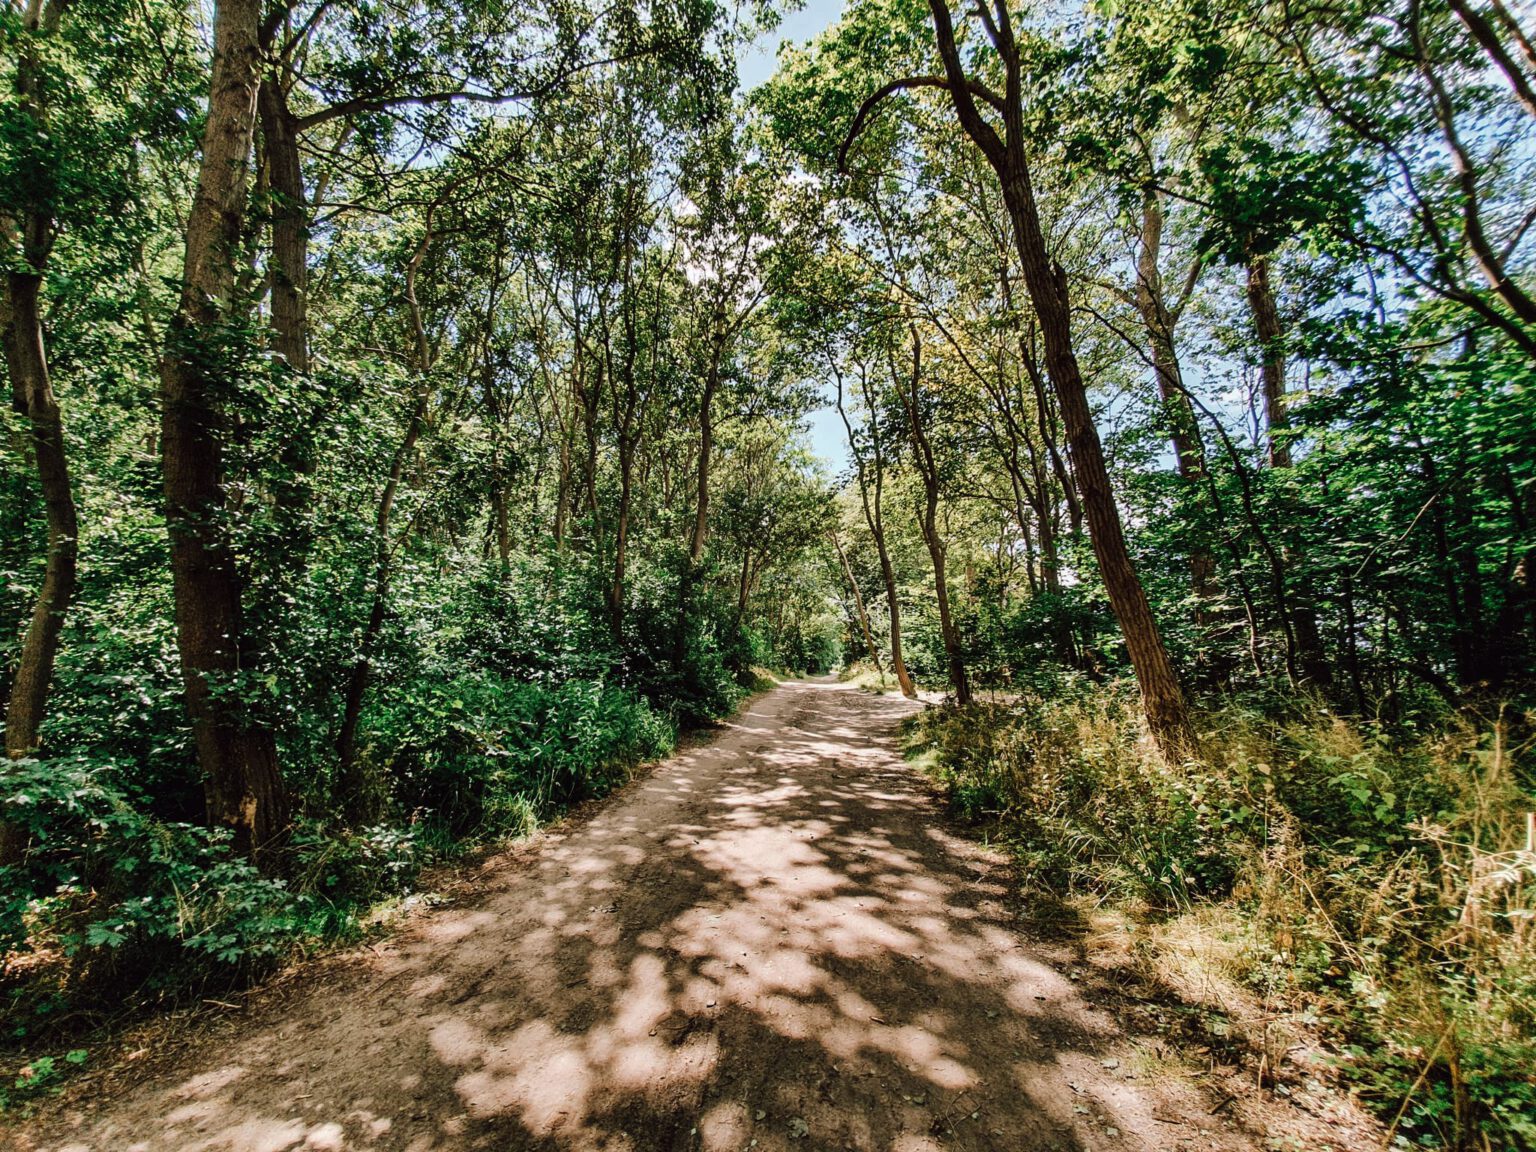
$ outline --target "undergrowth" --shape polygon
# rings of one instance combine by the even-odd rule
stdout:
[[[1132,696],[1124,690],[1080,687],[1049,697],[1026,693],[1013,701],[925,711],[908,727],[909,746],[941,780],[955,813],[1013,851],[1025,890],[1037,903],[1072,902],[1132,910],[1169,955],[1141,958],[1154,967],[1171,961],[1172,943],[1220,930],[1238,941],[1211,941],[1201,956],[1261,995],[1268,1011],[1303,1023],[1325,1040],[1340,1073],[1383,1119],[1395,1147],[1522,1150],[1536,1148],[1536,835],[1532,715],[1508,708],[1480,717],[1428,713],[1372,722],[1345,718],[1312,698],[1231,700],[1204,716],[1201,757],[1172,768],[1161,762],[1144,737]]]
[[[236,684],[243,709],[273,725],[292,821],[258,870],[223,831],[210,828],[161,584],[148,597],[76,604],[74,633],[62,655],[41,755],[0,762],[0,1109],[51,1093],[113,1033],[152,1013],[229,997],[299,956],[357,939],[376,925],[392,902],[420,888],[423,869],[523,835],[623,783],[641,764],[670,754],[679,732],[713,723],[766,684],[759,664],[802,670],[798,649],[736,619],[735,604],[700,587],[680,614],[674,569],[637,560],[631,568],[623,630],[616,634],[604,578],[595,568],[551,556],[519,559],[509,570],[484,557],[447,557],[441,566],[404,565],[374,650],[351,764],[343,771],[336,749],[342,698],[355,657],[356,634],[345,625],[357,607],[321,557],[295,590],[287,627],[271,643],[265,673]]]
[[[850,684],[861,691],[878,694],[896,691],[898,687],[896,678],[892,672],[882,666],[878,668],[866,659],[845,665],[838,673],[839,682]]]
[[[133,766],[80,756],[0,762],[3,821],[26,838],[24,857],[0,872],[0,1044],[12,1055],[0,1065],[0,1108],[21,1104],[54,1089],[67,1071],[86,1061],[78,1042],[105,1026],[149,1010],[189,1003],[241,987],[308,950],[356,939],[377,902],[410,891],[422,868],[488,844],[528,834],[575,803],[609,792],[643,762],[668,754],[675,739],[675,723],[630,691],[583,680],[545,687],[467,672],[448,681],[383,692],[370,712],[365,758],[376,777],[389,782],[383,817],[376,826],[348,830],[311,813],[296,820],[280,875],[265,875],[234,852],[227,833],[159,816],[132,791]],[[318,782],[311,810],[324,814],[323,782]]]

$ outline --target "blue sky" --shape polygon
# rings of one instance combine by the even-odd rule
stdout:
[[[839,19],[843,7],[842,0],[808,0],[800,10],[785,14],[778,29],[773,33],[760,39],[751,51],[743,54],[739,61],[739,78],[743,88],[752,88],[766,80],[774,70],[778,45],[786,40],[803,44]]]
[[[761,38],[751,51],[744,53],[739,60],[739,75],[742,88],[752,88],[764,82],[774,71],[778,46],[785,41],[804,43],[835,22],[842,13],[842,0],[809,0],[802,9],[785,15],[779,28],[771,35]],[[811,414],[808,419],[810,449],[835,472],[846,466],[848,459],[844,428],[834,409],[827,407]]]

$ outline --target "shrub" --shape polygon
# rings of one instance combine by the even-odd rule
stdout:
[[[642,761],[668,753],[674,740],[670,723],[630,691],[580,679],[554,687],[510,681],[485,672],[473,672],[442,682],[418,682],[379,693],[369,713],[364,751],[377,778],[389,782],[391,804],[402,818],[436,823],[453,839],[525,834],[541,820],[569,804],[606,793]]]
[[[156,988],[169,987],[212,961],[225,968],[249,970],[282,953],[307,928],[315,910],[311,901],[232,854],[227,833],[158,820],[135,809],[114,783],[115,766],[76,759],[10,761],[0,766],[0,795],[5,795],[4,820],[24,834],[29,844],[21,862],[0,869],[0,956],[9,968],[24,950],[55,949],[71,959],[70,980],[76,985],[109,986],[145,982]]]

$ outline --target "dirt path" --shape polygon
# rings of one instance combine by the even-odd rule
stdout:
[[[360,950],[335,980],[313,980],[298,997],[251,1012],[234,1040],[196,1044],[177,1075],[162,1071],[126,1092],[40,1120],[15,1138],[24,1148],[100,1152],[498,1149],[724,1150],[819,1149],[1257,1149],[1268,1145],[1241,1108],[1212,1109],[1199,1087],[1123,1036],[1109,1015],[1084,1002],[1074,984],[1030,950],[1011,928],[1000,859],[946,832],[921,781],[896,753],[895,724],[913,705],[823,682],[788,684],[762,698],[710,746],[676,757],[572,832],[544,837],[521,862],[497,870],[473,906],[434,909],[377,951]]]

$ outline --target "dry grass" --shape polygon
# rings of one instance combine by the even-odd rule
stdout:
[[[837,676],[841,682],[851,684],[860,690],[876,694],[882,694],[897,691],[897,683],[894,675],[888,671],[876,669],[872,663],[862,661],[844,667]]]
[[[1134,971],[1143,987],[1197,1011],[1209,1026],[1242,1041],[1261,1087],[1330,1066],[1342,1071],[1407,1147],[1536,1149],[1536,774],[1530,716],[1501,711],[1479,719],[1442,716],[1434,726],[1354,723],[1307,699],[1260,707],[1231,705],[1209,716],[1201,761],[1169,769],[1150,754],[1135,714],[1122,696],[1101,692],[1076,700],[1028,700],[930,716],[915,736],[959,812],[1014,848],[1026,888],[1041,902],[1073,907],[1082,949],[1098,963]]]

